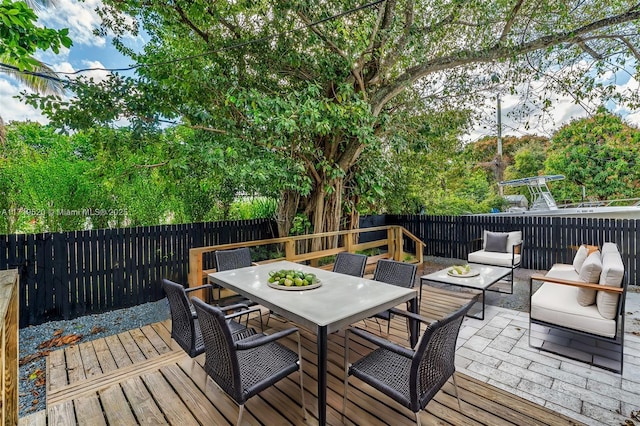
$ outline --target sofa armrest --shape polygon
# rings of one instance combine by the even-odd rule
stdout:
[[[514,255],[518,254],[522,254],[523,245],[523,241],[518,242],[520,243],[514,244],[512,246],[512,252]]]
[[[556,284],[567,285],[582,288],[621,294],[625,291],[623,287],[615,287],[602,285],[593,283],[589,283],[578,281],[569,280],[545,276],[543,275],[535,274],[530,277],[530,284],[534,281],[541,281]]]

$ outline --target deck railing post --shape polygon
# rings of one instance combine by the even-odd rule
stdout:
[[[1,385],[2,396],[0,414],[0,425],[18,425],[19,409],[18,384],[19,383],[18,332],[19,313],[18,290],[19,275],[17,270],[0,271],[0,314],[1,328],[0,326],[2,360],[0,365],[2,378]]]

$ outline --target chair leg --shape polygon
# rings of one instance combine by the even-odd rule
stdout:
[[[455,371],[452,375],[453,382],[456,395],[458,402],[459,407],[459,411],[462,412],[461,402],[459,394],[459,391],[456,380]]]
[[[420,411],[419,411],[415,413],[416,417],[416,424],[417,426],[421,426],[420,413]]]
[[[239,407],[239,412],[237,421],[236,426],[240,426],[241,424],[244,408],[244,404],[240,404]]]
[[[298,360],[299,368],[300,383],[301,397],[301,402],[303,417],[306,421],[307,415],[304,395],[303,376],[302,356],[301,347],[301,337],[298,331],[298,350],[299,362]]]

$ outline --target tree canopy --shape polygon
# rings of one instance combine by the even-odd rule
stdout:
[[[581,200],[583,187],[586,196],[596,201],[639,197],[640,189],[640,165],[638,161],[640,154],[640,130],[624,124],[620,118],[602,110],[591,118],[575,120],[563,127],[553,136],[545,164],[548,174],[564,174],[566,179],[554,185],[558,200]]]
[[[456,111],[474,112],[485,97],[504,91],[523,91],[522,96],[542,108],[549,106],[548,93],[570,93],[578,102],[592,98],[638,105],[637,93],[620,93],[602,76],[638,64],[640,4],[630,1],[596,1],[515,0],[483,1],[435,0],[376,1],[363,6],[351,0],[330,1],[239,1],[235,2],[106,0],[102,9],[103,31],[115,34],[115,46],[136,62],[137,79],[114,75],[102,82],[83,80],[73,82],[77,97],[69,101],[52,103],[53,98],[26,96],[32,104],[41,106],[53,122],[72,128],[86,128],[97,123],[111,125],[126,117],[134,128],[144,130],[164,120],[180,120],[195,131],[195,148],[210,162],[209,146],[224,146],[223,159],[244,158],[271,191],[280,193],[279,220],[281,234],[287,234],[297,213],[307,217],[315,233],[358,223],[345,223],[370,197],[382,196],[383,178],[378,170],[391,151],[422,142],[437,143],[417,131],[416,118]],[[144,30],[149,39],[142,51],[133,51],[124,44],[123,35]],[[535,91],[531,82],[545,78],[547,92]]]

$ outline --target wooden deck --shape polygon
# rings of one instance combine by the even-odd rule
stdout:
[[[204,355],[191,360],[170,338],[170,322],[166,321],[53,352],[47,358],[47,410],[20,419],[20,425],[127,425],[131,424],[212,425],[235,424],[239,408],[206,375],[202,367]],[[456,373],[462,401],[462,413],[459,409],[451,380],[421,414],[422,424],[463,425],[567,425],[579,423],[543,407],[462,374]],[[344,333],[335,333],[329,337],[328,424],[376,424],[413,425],[413,413],[361,382],[352,378],[346,415],[343,423],[340,413],[342,405]],[[247,402],[243,424],[283,425],[317,425],[316,341],[313,333],[301,329],[303,344],[305,398],[308,415],[306,422],[302,417],[297,372]],[[454,297],[444,291],[425,288],[429,297],[423,297],[422,313],[435,319],[464,302],[459,293]],[[406,339],[406,324],[398,319],[392,322],[391,339],[402,342]],[[269,333],[294,325],[272,316],[269,322]],[[350,355],[353,361],[372,348],[352,342]],[[366,329],[378,333],[378,324],[368,321]],[[295,351],[294,340],[284,340]]]

